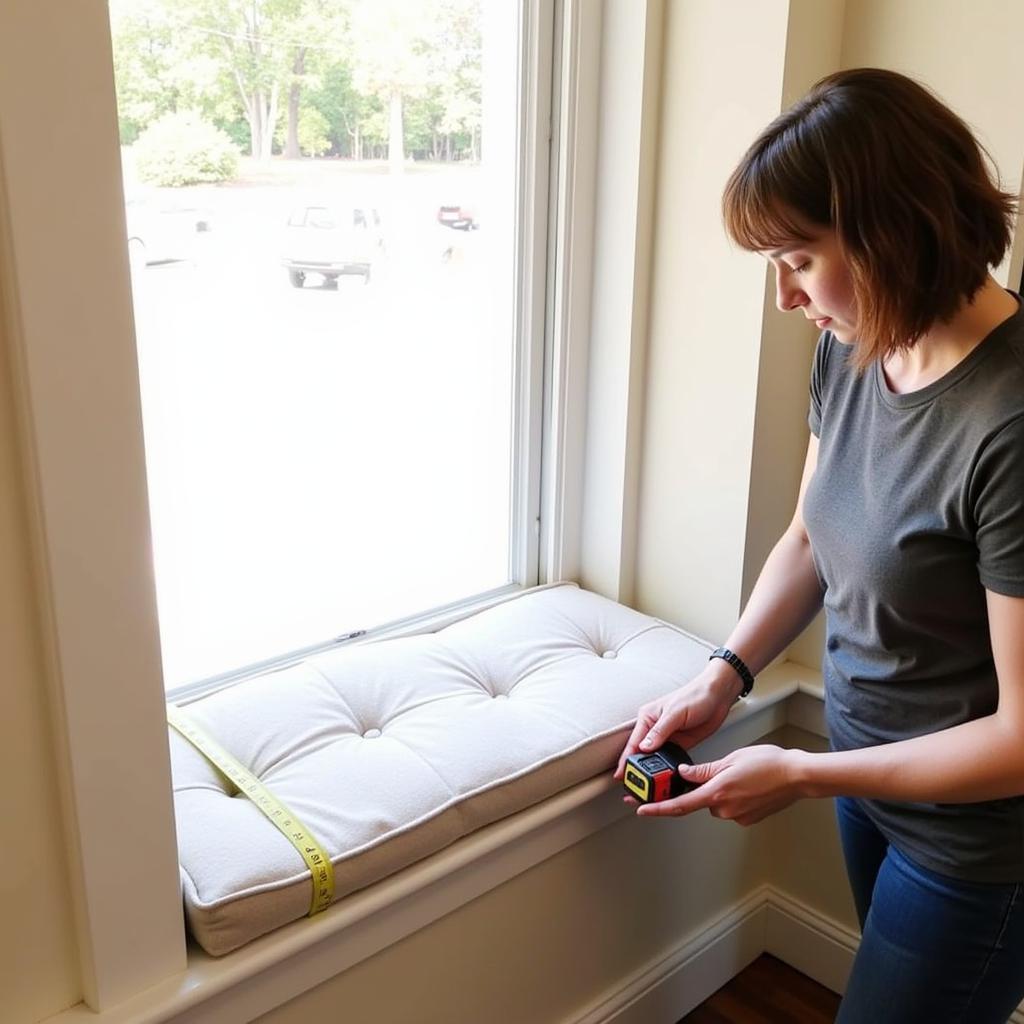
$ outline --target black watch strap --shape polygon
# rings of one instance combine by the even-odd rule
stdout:
[[[752,690],[754,683],[754,676],[739,656],[727,648],[719,647],[709,656],[709,660],[719,658],[727,662],[737,673],[743,682],[743,686],[739,696],[744,699]]]

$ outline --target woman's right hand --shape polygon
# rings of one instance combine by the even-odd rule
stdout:
[[[636,724],[620,757],[614,777],[621,780],[627,758],[638,751],[649,752],[671,740],[688,750],[716,731],[737,698],[743,684],[732,668],[719,659],[714,659],[701,673],[679,688],[639,708]]]

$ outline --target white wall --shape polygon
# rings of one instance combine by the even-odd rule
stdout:
[[[1024,65],[1021,58],[1021,31],[1024,26],[1024,7],[1016,0],[973,0],[969,3],[904,0],[894,4],[885,0],[848,0],[841,57],[842,67],[879,66],[903,72],[927,84],[969,124],[994,159],[1004,190],[1019,194],[1024,170],[1024,117],[1021,112]],[[1011,254],[996,274],[1001,283],[1019,280],[1024,254],[1024,237],[1017,231]]]
[[[69,5],[53,0],[0,5],[0,281],[6,312],[0,335],[8,377],[0,394],[3,418],[21,429],[4,430],[0,445],[12,445],[11,474],[22,470],[25,485],[4,486],[1,499],[20,511],[11,540],[12,566],[2,585],[14,587],[22,610],[17,639],[1,656],[15,658],[4,695],[15,704],[4,730],[20,742],[36,741],[32,754],[5,774],[5,782],[34,813],[15,825],[14,863],[3,881],[32,879],[11,892],[0,933],[27,965],[1,995],[36,1020],[84,997],[92,1005],[111,1005],[184,965],[183,938],[148,521],[137,375],[126,254],[109,27],[105,0]],[[52,734],[41,737],[36,713],[45,709]],[[154,896],[164,912],[153,913]]]
[[[770,845],[772,884],[830,920],[857,933],[858,925],[855,908],[845,873],[834,815],[834,803],[829,800],[801,801],[773,818]],[[794,727],[785,727],[775,739],[780,746],[815,751],[827,750],[828,744],[824,738]]]
[[[336,1019],[349,1012],[353,1021],[374,1019],[383,1024],[461,1024],[489,1020],[505,1024],[553,1024],[578,1019],[594,1002],[622,987],[624,979],[679,947],[765,880],[770,861],[766,854],[773,835],[769,827],[744,830],[704,815],[686,821],[648,822],[630,817],[570,848],[393,947],[259,1019],[270,1024]]]
[[[727,177],[756,132],[780,111],[784,74],[788,0],[746,0],[725,4],[711,0],[667,4],[647,370],[646,402],[640,484],[636,600],[639,608],[683,625],[710,640],[722,639],[735,620],[740,606],[759,357],[764,314],[765,268],[762,261],[730,248],[721,225],[720,198]]]
[[[767,555],[792,517],[809,435],[807,420],[809,370],[818,333],[813,325],[798,317],[780,312],[775,303],[775,277],[765,266],[764,315],[761,340],[747,520],[741,590],[741,604],[748,597]],[[845,0],[792,0],[789,7],[784,76],[781,101],[782,110],[797,100],[820,78],[838,68]],[[791,657],[811,665],[819,665],[823,641],[823,615],[792,648]]]
[[[661,125],[656,171],[653,258],[637,538],[636,604],[714,639],[731,627],[759,557],[790,508],[802,447],[805,383],[797,372],[808,357],[809,339],[777,320],[770,307],[770,282],[759,260],[729,248],[719,223],[718,198],[727,173],[757,130],[835,56],[834,25],[838,6],[800,0],[670,0],[665,9]],[[632,822],[616,826],[489,896],[438,925],[396,947],[393,958],[366,964],[305,997],[325,1018],[344,1011],[351,998],[374,1000],[385,989],[398,1006],[416,1006],[417,1019],[466,1019],[495,991],[523,1016],[565,1008],[672,939],[672,902],[627,906],[610,886],[640,842],[661,873],[685,869],[689,850],[701,848],[700,885],[672,890],[699,918],[705,885],[737,891],[755,883],[760,837],[705,819],[683,826],[667,844],[634,837]],[[40,646],[49,613],[37,609],[22,472],[24,450],[16,431],[8,320],[0,320],[0,717],[6,729],[0,756],[6,811],[0,867],[4,912],[0,930],[0,962],[4,979],[0,1019],[31,1022],[55,1012],[81,997],[66,866],[72,852],[64,842]],[[922,76],[980,129],[1011,188],[1019,186],[1024,150],[1024,63],[1017,55],[1021,10],[1016,2],[941,0],[847,0],[840,63],[881,64]],[[815,804],[780,816],[767,830],[790,887],[826,912],[847,921],[827,807]],[[535,957],[549,956],[566,982],[529,991],[513,984],[527,943]],[[479,968],[479,989],[457,990],[446,966],[462,959]],[[561,898],[571,890],[592,894],[589,917],[560,918]],[[562,962],[564,943],[583,931],[594,962]],[[389,966],[410,972],[407,990],[397,991]],[[6,238],[4,180],[0,166],[0,239]],[[16,316],[18,293],[3,295],[5,318]],[[491,926],[498,918],[508,924],[508,942]],[[436,1018],[421,1015],[431,1003],[439,1007]],[[803,657],[817,661],[813,642]]]
[[[645,377],[655,211],[655,192],[664,29],[663,0],[605,0],[602,13],[597,135],[595,216],[588,349],[586,396],[585,460],[578,548],[583,555],[578,574],[582,585],[628,605],[635,601],[640,466],[643,447]]]
[[[260,1018],[266,1024],[287,1024],[333,1019],[339,1008],[371,1007],[380,1024],[446,1024],[493,1019],[505,1024],[552,1024],[580,1020],[591,1006],[620,989],[627,978],[665,960],[767,882],[844,927],[856,928],[856,915],[844,874],[836,869],[841,857],[828,802],[800,804],[748,830],[704,815],[679,821],[650,822],[627,818],[528,871],[390,949]],[[764,738],[764,742],[821,750],[823,739],[789,725]],[[821,835],[815,844],[798,842],[806,829]],[[685,994],[689,1008],[699,997]]]
[[[0,922],[0,975],[4,980],[0,995],[0,1020],[31,1021],[74,1003],[81,997],[65,842],[40,640],[38,597],[33,577],[25,491],[14,407],[14,392],[5,326],[13,312],[10,296],[0,295],[0,720],[3,724],[3,740],[0,744],[0,776],[3,780],[3,822],[0,826],[0,896],[4,910]]]
[[[721,225],[719,202],[726,177],[756,133],[819,77],[841,67],[879,64],[921,77],[971,123],[996,160],[1004,187],[1018,192],[1024,165],[1024,120],[1018,113],[1024,92],[1024,65],[1016,51],[1024,8],[1011,0],[994,0],[968,5],[952,0],[729,0],[687,0],[666,5],[654,243],[638,522],[635,603],[642,610],[668,618],[714,641],[729,632],[770,548],[791,516],[808,436],[806,420],[809,365],[816,335],[811,326],[774,308],[774,281],[764,261],[730,247]],[[820,620],[792,647],[791,656],[812,666],[821,660]],[[1024,260],[1024,239],[1019,232],[1014,245],[1015,268]]]

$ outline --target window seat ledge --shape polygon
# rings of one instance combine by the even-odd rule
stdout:
[[[187,970],[100,1014],[80,1004],[47,1019],[54,1024],[152,1024],[171,1021],[193,1024],[223,1024],[248,1021],[287,1002],[631,813],[621,798],[621,787],[607,775],[600,775],[460,839],[447,848],[351,896],[329,914],[297,921],[254,941],[226,957],[211,957],[196,946],[189,946]],[[794,724],[823,736],[821,674],[795,662],[782,662],[760,674],[752,696],[737,704],[718,733],[694,749],[695,760],[711,760],[737,747],[753,743],[783,725]]]

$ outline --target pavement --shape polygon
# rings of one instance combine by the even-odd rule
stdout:
[[[342,277],[336,290],[321,287],[312,274],[302,289],[292,287],[281,261],[282,236],[290,209],[313,193],[334,195],[339,183],[220,186],[178,195],[179,206],[203,208],[211,230],[195,234],[184,259],[133,269],[133,282],[158,598],[168,688],[204,678],[498,586],[507,581],[512,380],[512,297],[508,245],[497,251],[498,231],[456,232],[436,224],[436,207],[448,199],[446,183],[412,175],[396,186],[349,174],[343,194],[376,193],[390,244],[369,280]],[[150,194],[146,202],[163,203],[167,195]]]

